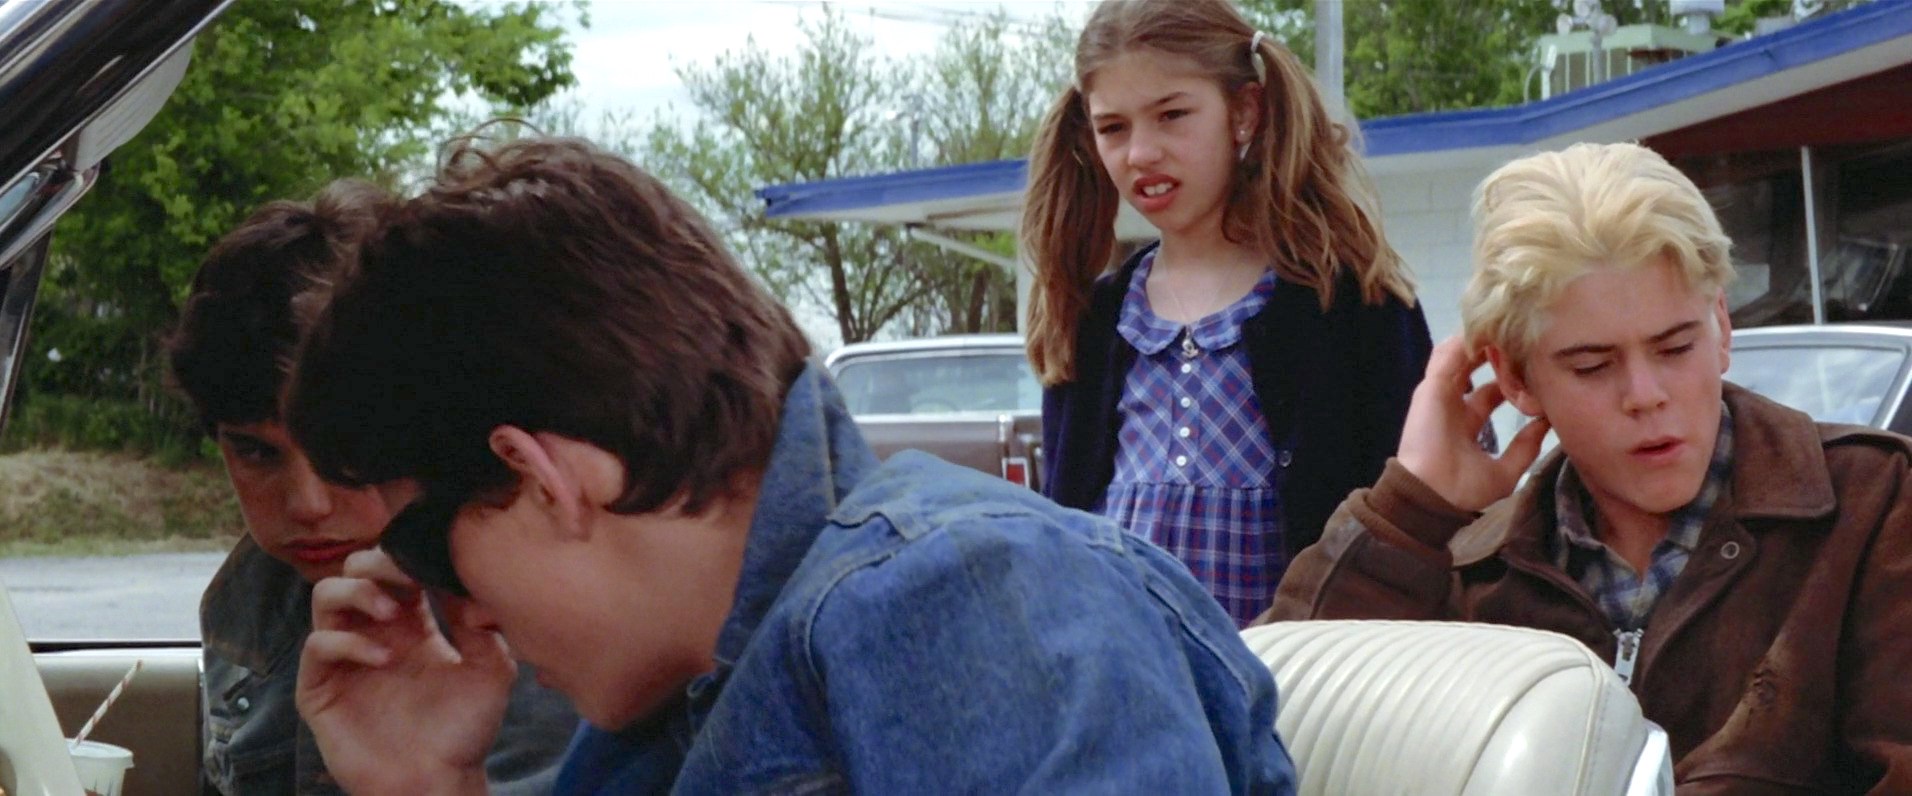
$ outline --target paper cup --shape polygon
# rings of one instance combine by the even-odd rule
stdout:
[[[68,746],[81,785],[88,796],[121,796],[126,771],[133,766],[133,753],[124,747],[92,741],[84,741],[76,745],[69,742]]]

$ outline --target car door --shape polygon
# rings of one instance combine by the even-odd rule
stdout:
[[[26,332],[47,260],[53,223],[86,193],[112,150],[127,142],[159,111],[189,66],[192,39],[230,0],[7,0],[0,4],[0,423],[4,423],[27,348]],[[201,721],[198,644],[186,634],[175,640],[155,641],[149,638],[53,638],[34,632],[41,618],[19,599],[0,600],[0,753],[0,785],[10,793],[76,793],[80,790],[62,738],[74,734],[137,661],[141,672],[89,737],[132,749],[136,758],[125,791],[137,794],[198,793]],[[137,620],[150,606],[131,603],[116,609]]]

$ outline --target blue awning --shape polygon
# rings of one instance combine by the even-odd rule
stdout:
[[[1532,146],[1629,119],[1647,120],[1690,100],[1875,47],[1890,52],[1891,67],[1912,61],[1912,0],[1877,0],[1872,3],[1547,99],[1513,107],[1405,115],[1364,121],[1361,127],[1370,168],[1385,168],[1389,160],[1423,159],[1440,153]],[[874,223],[918,224],[965,229],[1013,229],[1026,176],[1026,160],[1016,159],[765,187],[757,191],[767,218],[850,220]],[[1832,74],[1820,84],[1799,86],[1798,94],[1844,79]],[[1119,223],[1132,229],[1139,221],[1126,209]],[[1629,137],[1647,136],[1664,130],[1644,129]]]

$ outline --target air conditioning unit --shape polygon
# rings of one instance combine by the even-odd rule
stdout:
[[[1665,62],[1715,49],[1721,43],[1720,34],[1710,30],[1710,22],[1698,32],[1661,25],[1639,24],[1622,26],[1601,37],[1596,51],[1593,32],[1582,30],[1550,34],[1538,37],[1534,50],[1540,86],[1540,99],[1594,85],[1598,82],[1620,78]],[[1685,3],[1673,2],[1676,15],[1682,6],[1720,6],[1720,0],[1690,0]],[[1688,16],[1699,14],[1706,19],[1700,11],[1689,11]]]

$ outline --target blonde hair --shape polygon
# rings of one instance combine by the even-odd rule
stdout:
[[[1027,330],[1029,359],[1045,385],[1073,380],[1076,335],[1094,280],[1107,268],[1115,243],[1113,226],[1121,197],[1100,163],[1088,118],[1085,90],[1098,67],[1123,54],[1144,49],[1185,57],[1212,76],[1231,100],[1242,87],[1260,85],[1262,111],[1241,167],[1235,172],[1223,220],[1224,238],[1266,254],[1281,279],[1315,289],[1325,310],[1332,302],[1336,277],[1346,268],[1357,277],[1364,302],[1379,304],[1391,295],[1412,306],[1414,286],[1404,263],[1384,238],[1370,183],[1353,148],[1353,133],[1331,117],[1307,71],[1286,47],[1255,31],[1228,0],[1106,0],[1096,7],[1076,44],[1074,82],[1052,105],[1034,141],[1021,224],[1021,246],[1034,275]]]
[[[1544,330],[1546,312],[1574,280],[1596,268],[1637,268],[1662,257],[1675,265],[1693,290],[1710,293],[1724,288],[1735,276],[1729,256],[1730,243],[1708,202],[1691,180],[1656,153],[1637,144],[1580,144],[1511,161],[1488,176],[1475,192],[1473,211],[1475,222],[1474,273],[1461,298],[1464,337],[1473,350],[1490,344],[1503,350],[1518,367]]]

